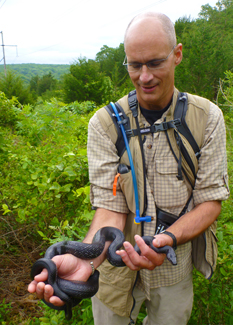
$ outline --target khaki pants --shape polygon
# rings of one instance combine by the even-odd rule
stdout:
[[[136,320],[142,304],[145,301],[147,311],[147,315],[143,322],[143,325],[186,325],[190,317],[192,309],[193,300],[193,296],[192,273],[182,281],[172,286],[153,289],[151,289],[151,301],[147,300],[144,293],[135,287],[134,293],[134,297],[136,301],[135,307],[132,313],[132,318],[136,324]],[[92,306],[94,321],[94,325],[128,325],[131,320],[129,318],[120,316],[116,314],[95,297],[92,297]]]

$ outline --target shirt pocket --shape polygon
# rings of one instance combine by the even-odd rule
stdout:
[[[181,211],[188,199],[189,194],[186,183],[182,180],[178,180],[177,176],[178,174],[178,164],[174,157],[162,157],[164,158],[159,158],[155,160],[155,172],[154,185],[155,201],[158,208],[179,211]]]

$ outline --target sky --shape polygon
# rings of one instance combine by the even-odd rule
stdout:
[[[201,6],[208,4],[213,8],[216,4],[217,0],[120,0],[48,0],[0,0],[0,64],[4,64],[2,46],[4,43],[5,57],[6,64],[32,63],[47,64],[71,64],[81,57],[85,57],[88,59],[95,59],[96,54],[98,53],[103,45],[115,48],[119,46],[123,41],[126,28],[131,19],[138,14],[149,11],[157,11],[165,14],[174,22],[185,16],[196,20],[201,10]]]

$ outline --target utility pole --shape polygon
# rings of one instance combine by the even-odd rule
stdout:
[[[6,75],[6,64],[5,51],[4,47],[7,46],[15,46],[16,48],[16,52],[17,50],[17,45],[4,45],[3,36],[3,32],[2,31],[0,32],[2,35],[2,46],[1,44],[3,51],[3,57],[0,61],[0,63],[3,59],[4,61],[4,65],[5,77]]]

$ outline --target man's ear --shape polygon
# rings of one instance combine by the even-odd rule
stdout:
[[[176,66],[180,64],[182,60],[183,55],[182,52],[182,44],[180,43],[175,47],[174,51],[175,57],[175,64]]]

